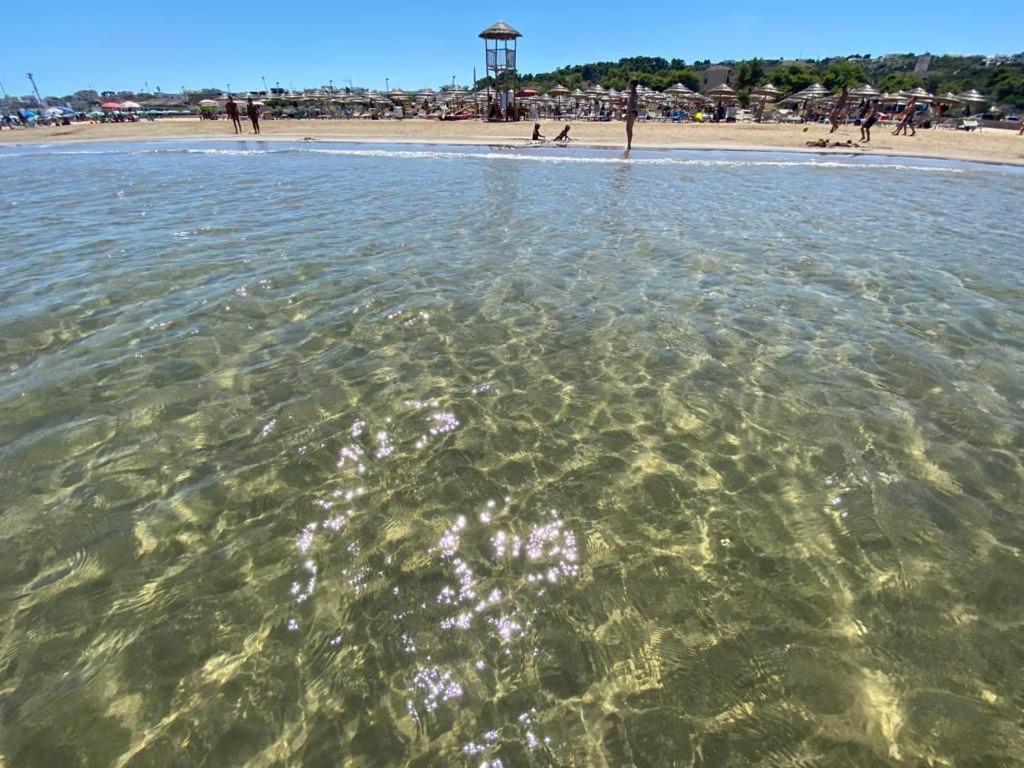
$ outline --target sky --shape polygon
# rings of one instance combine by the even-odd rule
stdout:
[[[415,90],[453,82],[470,86],[474,69],[483,77],[483,45],[478,32],[501,18],[519,30],[519,69],[524,72],[542,72],[566,65],[644,55],[683,59],[806,58],[856,54],[914,53],[1012,53],[1024,50],[1024,4],[1018,0],[913,0],[846,2],[811,0],[732,0],[728,3],[646,0],[642,3],[565,0],[507,3],[430,0],[304,0],[294,3],[253,0],[247,3],[188,0],[126,2],[122,0],[44,0],[8,3],[0,13],[6,34],[0,63],[0,82],[12,96],[31,93],[26,73],[32,71],[43,95],[64,95],[80,89],[176,91],[206,87],[261,90],[264,77],[269,87],[358,86]]]

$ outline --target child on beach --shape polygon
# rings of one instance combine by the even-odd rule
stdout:
[[[562,130],[553,140],[555,142],[566,142],[571,141],[569,134],[571,127],[570,125],[566,125]]]
[[[535,122],[534,126],[531,141],[544,141],[545,137],[540,133],[540,124]]]

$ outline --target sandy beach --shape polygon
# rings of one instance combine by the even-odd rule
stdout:
[[[806,142],[822,139],[859,142],[859,127],[847,126],[829,137],[827,125],[639,123],[633,147],[643,149],[783,150],[787,151],[856,153],[937,158],[1024,166],[1024,138],[1009,130],[985,129],[969,133],[950,130],[919,129],[915,137],[893,137],[889,129],[879,126],[873,131],[871,145],[834,149],[811,148]],[[461,144],[525,144],[531,132],[531,123],[487,123],[480,121],[444,122],[414,119],[401,121],[339,120],[265,121],[260,138],[264,140],[300,140],[309,138],[321,140]],[[0,131],[0,144],[75,141],[119,141],[237,139],[228,121],[201,121],[192,117],[136,123],[116,124],[83,124]],[[620,147],[624,142],[623,123],[580,123],[573,123],[572,134],[575,146]],[[542,122],[542,133],[550,138],[559,131],[563,123]],[[248,129],[242,138],[250,140],[254,137]]]

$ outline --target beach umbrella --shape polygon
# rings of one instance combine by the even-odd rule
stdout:
[[[850,96],[861,98],[874,98],[880,95],[880,92],[869,84],[865,83],[853,89],[849,92]]]
[[[42,111],[44,112],[41,114],[46,118],[51,119],[56,118],[63,117],[65,113],[61,108],[57,107],[50,107]]]
[[[394,101],[400,101],[406,99],[407,95],[405,91],[397,87],[388,92],[387,96]]]
[[[558,98],[564,96],[571,94],[570,93],[569,89],[564,86],[560,84],[556,84],[556,85],[548,90],[549,95]]]
[[[519,90],[516,94],[517,97],[525,98],[530,97],[535,97],[538,95],[538,91],[534,89],[529,88],[525,88]]]
[[[952,104],[957,103],[961,103],[962,100],[955,95],[951,92],[948,92],[940,96],[937,96],[935,100],[941,102]]]
[[[203,107],[218,107],[219,105],[217,101],[210,99],[204,99],[198,102],[198,106]],[[107,108],[109,106],[104,103],[103,108]]]
[[[774,99],[781,95],[781,91],[777,87],[770,83],[756,88],[751,91],[751,95],[770,100]]]
[[[795,95],[795,98],[810,100],[821,99],[831,94],[829,90],[819,83],[815,83],[802,91]]]
[[[141,109],[141,105],[139,103],[132,101],[128,100],[120,103],[120,108],[126,110],[136,110]]]
[[[101,109],[106,110],[118,110],[122,107],[120,104],[113,102],[106,102],[101,104]]]
[[[907,96],[916,98],[920,101],[933,99],[933,95],[920,87],[917,87],[905,93]]]
[[[975,89],[958,94],[958,98],[963,102],[980,104],[988,101],[987,97],[984,96]]]
[[[716,99],[727,100],[736,98],[736,92],[731,87],[726,84],[722,84],[706,91],[706,95]]]

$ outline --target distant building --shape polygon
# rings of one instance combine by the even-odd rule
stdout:
[[[915,65],[914,74],[918,77],[923,77],[927,74],[932,58],[930,54],[925,54],[918,57]]]
[[[732,86],[733,69],[731,66],[720,64],[709,65],[702,73],[701,78],[701,90],[705,91],[723,84]]]

